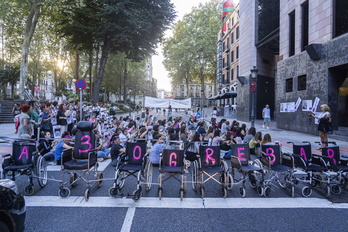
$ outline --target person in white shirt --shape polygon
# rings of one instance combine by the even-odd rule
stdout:
[[[266,125],[267,129],[269,129],[269,127],[271,120],[270,109],[268,103],[263,110],[262,113],[262,115],[264,120],[263,124],[263,128],[265,128]]]

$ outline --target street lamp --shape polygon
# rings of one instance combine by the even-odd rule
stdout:
[[[256,96],[257,82],[256,84],[258,70],[255,65],[250,71],[251,73],[250,75],[251,79],[250,86],[250,91],[252,96],[251,113],[251,127],[253,127],[255,126],[255,122],[256,104]]]

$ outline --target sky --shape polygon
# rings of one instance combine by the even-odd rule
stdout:
[[[162,63],[163,59],[162,49],[162,45],[159,45],[156,51],[159,54],[152,57],[153,67],[153,77],[157,79],[157,88],[159,89],[163,89],[167,91],[171,91],[171,87],[170,80],[168,77],[168,74],[164,67]],[[203,4],[210,1],[211,0],[171,0],[171,2],[175,5],[175,9],[177,13],[177,15],[176,22],[182,19],[185,14],[190,13],[192,7],[196,7],[201,3]],[[169,37],[171,35],[171,31],[167,31],[165,36]]]

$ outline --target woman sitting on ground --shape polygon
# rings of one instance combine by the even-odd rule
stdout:
[[[251,139],[249,143],[250,154],[253,154],[258,155],[259,153],[259,149],[262,139],[262,131],[261,133],[260,131],[256,133],[254,138]]]
[[[248,142],[248,143],[254,138],[255,138],[256,131],[255,127],[250,127],[250,129],[249,129],[247,134],[244,138],[244,142]]]
[[[274,143],[272,141],[270,134],[266,133],[263,138],[261,142],[262,145],[273,145]]]

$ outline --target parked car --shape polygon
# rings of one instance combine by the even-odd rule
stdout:
[[[0,232],[20,232],[24,231],[24,227],[26,214],[25,200],[23,196],[19,193],[15,182],[11,180],[7,179],[1,179],[0,182]]]

